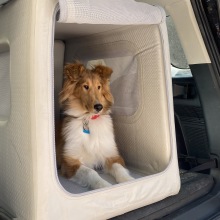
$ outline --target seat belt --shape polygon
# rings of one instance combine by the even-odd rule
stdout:
[[[185,163],[186,162],[190,164],[190,166],[195,166],[193,167],[186,172],[197,172],[207,170],[213,168],[217,168],[218,166],[217,160],[216,159],[212,159],[198,158],[190,156],[185,155],[181,155],[180,154],[179,159],[183,159]]]
[[[217,167],[217,163],[215,159],[210,159],[210,160],[204,163],[194,167],[189,170],[189,172],[197,172],[213,168],[216,168]]]

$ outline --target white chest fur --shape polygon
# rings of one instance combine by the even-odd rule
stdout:
[[[92,168],[97,165],[104,164],[106,158],[117,156],[118,152],[115,141],[113,128],[111,116],[107,115],[102,115],[95,119],[88,119],[88,125],[90,133],[91,134],[83,133],[83,118],[77,119],[73,119],[67,123],[63,131],[63,133],[65,140],[64,150],[64,154],[80,160],[81,163],[87,166]]]

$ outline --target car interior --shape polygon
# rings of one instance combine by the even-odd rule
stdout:
[[[220,143],[220,2],[216,0],[149,0],[123,1],[123,8],[137,6],[137,15],[133,7],[134,16],[127,16],[132,11],[124,11],[124,16],[98,0],[92,0],[97,3],[97,7],[88,9],[92,11],[91,16],[86,9],[75,17],[70,14],[75,12],[74,4],[81,4],[74,0],[50,0],[40,3],[36,0],[31,3],[26,0],[0,0],[0,103],[0,139],[0,175],[4,178],[0,178],[0,220],[15,219],[23,220],[46,219],[68,219],[75,212],[75,219],[112,219],[116,220],[163,219],[167,220],[204,219],[212,220],[220,218],[220,171],[219,167]],[[113,184],[112,189],[93,191],[79,186],[61,176],[55,160],[55,123],[64,117],[58,101],[63,84],[63,68],[65,64],[74,60],[80,60],[86,65],[92,62],[113,66],[113,77],[111,81],[111,91],[116,100],[112,110],[116,139],[129,170],[135,182],[119,185],[107,175],[100,173],[102,177]],[[25,15],[22,25],[28,22],[26,29],[5,20],[13,16],[13,11],[19,16]],[[15,46],[25,35],[23,51],[17,50]],[[149,13],[146,18],[142,18],[141,9],[146,7]],[[102,14],[96,17],[93,12],[107,10]],[[12,56],[13,46],[17,54]],[[18,77],[13,82],[13,77],[18,73]],[[34,68],[33,74],[27,73]],[[19,62],[24,68],[20,70]],[[48,72],[42,75],[42,70]],[[33,20],[27,21],[28,16]],[[80,16],[87,18],[80,20]],[[25,57],[29,62],[25,64]],[[21,144],[26,144],[23,149]],[[37,12],[41,13],[38,18]]]

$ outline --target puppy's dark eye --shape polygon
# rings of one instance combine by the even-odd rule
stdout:
[[[84,87],[87,91],[89,88],[89,86],[88,85],[84,85]]]
[[[101,88],[101,86],[98,86],[98,90],[102,89]]]

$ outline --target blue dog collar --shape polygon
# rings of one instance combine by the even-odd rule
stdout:
[[[83,128],[83,132],[87,134],[90,134],[90,130],[87,130]]]

